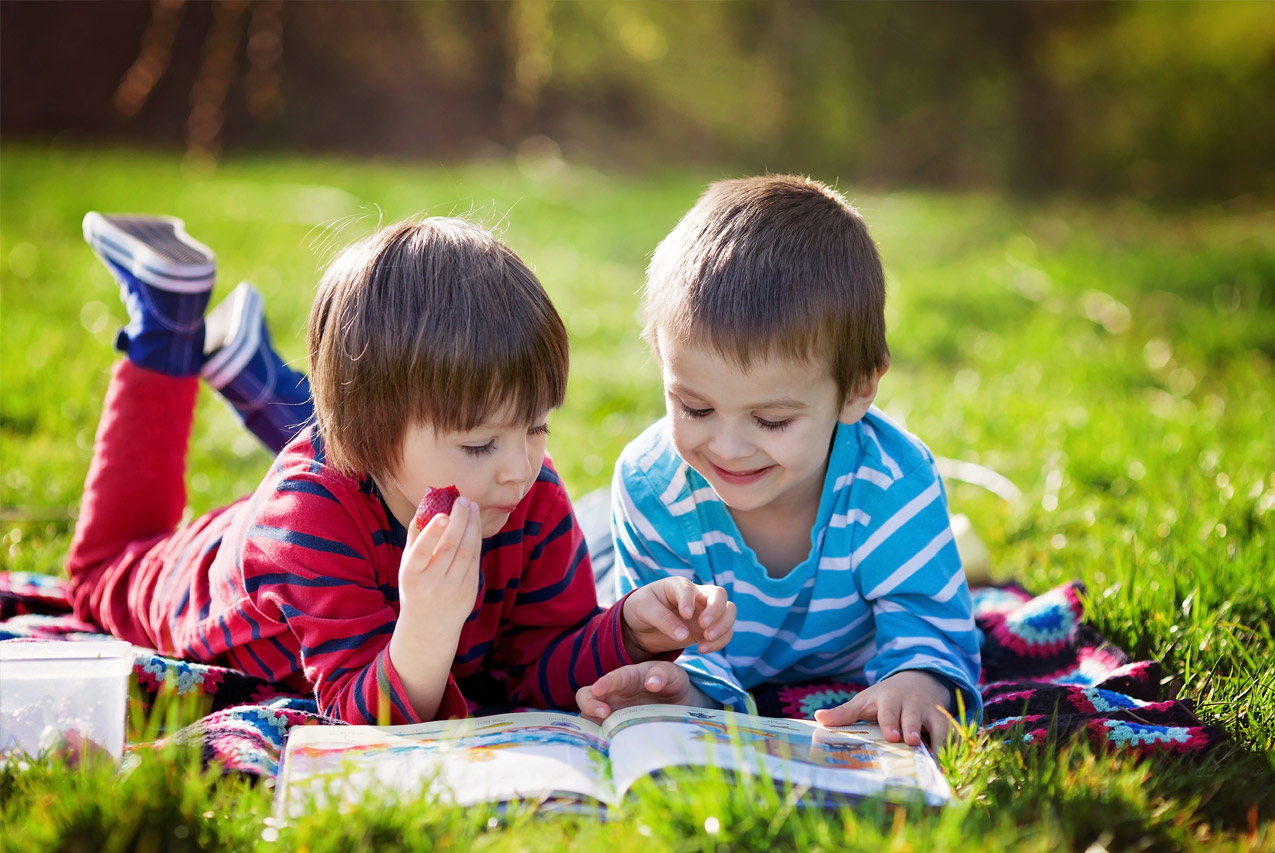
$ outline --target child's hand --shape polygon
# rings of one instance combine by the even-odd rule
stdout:
[[[462,497],[457,499],[450,513],[435,515],[421,532],[417,530],[415,518],[409,525],[406,545],[399,568],[400,619],[423,625],[431,624],[458,630],[472,611],[477,597],[481,548],[481,513],[471,500]]]
[[[636,705],[653,704],[697,704],[699,691],[692,685],[686,671],[676,664],[664,661],[649,661],[621,667],[606,674],[593,684],[580,688],[575,696],[582,716],[600,724],[613,711]]]
[[[732,635],[736,612],[735,604],[728,602],[725,589],[712,585],[697,585],[684,578],[669,576],[639,588],[624,601],[623,632],[626,649],[632,659],[640,661],[653,655],[697,644],[700,653],[709,653],[724,648]]]
[[[481,548],[481,522],[479,509],[471,500],[459,498],[448,515],[435,515],[419,533],[414,519],[409,525],[406,545],[399,568],[399,614],[389,646],[390,659],[417,714],[423,719],[433,719],[445,693],[449,672],[464,624],[477,599]]]
[[[836,708],[815,711],[815,719],[824,726],[845,726],[863,720],[877,722],[887,741],[896,742],[901,739],[911,746],[921,744],[921,731],[928,732],[930,745],[937,751],[945,744],[950,732],[949,718],[944,709],[948,706],[950,691],[946,685],[929,673],[917,670],[906,670],[894,674],[857,694],[853,699]]]

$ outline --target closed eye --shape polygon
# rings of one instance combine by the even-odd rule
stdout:
[[[756,416],[754,419],[758,426],[767,430],[777,431],[785,428],[792,423],[792,419],[790,418],[779,421],[771,421]]]
[[[681,408],[684,415],[690,418],[695,419],[703,418],[712,413],[713,409],[709,408],[701,409],[693,409],[682,402]]]
[[[551,433],[548,424],[544,423],[539,425],[530,427],[528,430],[528,435],[542,436],[540,435],[547,436]]]
[[[462,445],[464,452],[472,457],[481,457],[493,453],[496,448],[496,442],[494,439],[480,446]]]

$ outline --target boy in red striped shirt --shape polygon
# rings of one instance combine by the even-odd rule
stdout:
[[[118,279],[130,319],[117,344],[126,355],[113,370],[67,567],[76,614],[131,642],[314,691],[321,712],[354,723],[405,723],[464,715],[480,705],[520,704],[573,709],[576,689],[627,663],[675,656],[685,645],[720,650],[731,636],[735,611],[721,589],[674,578],[635,591],[608,610],[599,609],[587,550],[562,484],[545,452],[548,413],[564,401],[568,342],[562,322],[537,279],[515,254],[484,230],[460,220],[438,218],[387,227],[343,251],[324,275],[308,321],[311,384],[271,349],[257,294],[246,283],[204,321],[214,276],[212,252],[186,235],[178,219],[88,214],[84,224],[86,239]],[[255,493],[178,527],[185,504],[185,458],[201,374],[278,456]],[[427,488],[450,485],[461,493],[452,510],[416,530],[413,511]]]

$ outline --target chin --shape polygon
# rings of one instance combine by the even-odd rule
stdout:
[[[508,522],[509,514],[501,514],[492,519],[483,519],[481,527],[481,534],[482,538],[488,538],[500,532]]]
[[[749,511],[761,508],[768,504],[772,498],[768,495],[750,494],[747,490],[710,481],[714,491],[726,506],[732,510]]]
[[[750,501],[746,502],[736,501],[723,501],[729,509],[733,511],[746,513],[761,509],[766,506],[769,502],[756,502]]]

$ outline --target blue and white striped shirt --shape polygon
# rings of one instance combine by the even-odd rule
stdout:
[[[723,586],[738,609],[734,637],[724,650],[705,655],[689,648],[678,660],[701,691],[724,706],[754,711],[748,689],[766,682],[791,683],[820,677],[875,683],[901,670],[925,670],[943,677],[962,690],[966,713],[977,719],[982,701],[975,686],[980,668],[980,633],[974,624],[969,592],[950,526],[945,493],[931,453],[921,442],[874,407],[857,424],[837,426],[810,549],[807,559],[783,577],[771,577],[742,537],[730,513],[704,478],[676,454],[665,417],[628,445],[617,462],[612,491],[612,519],[619,594],[671,574]]]

